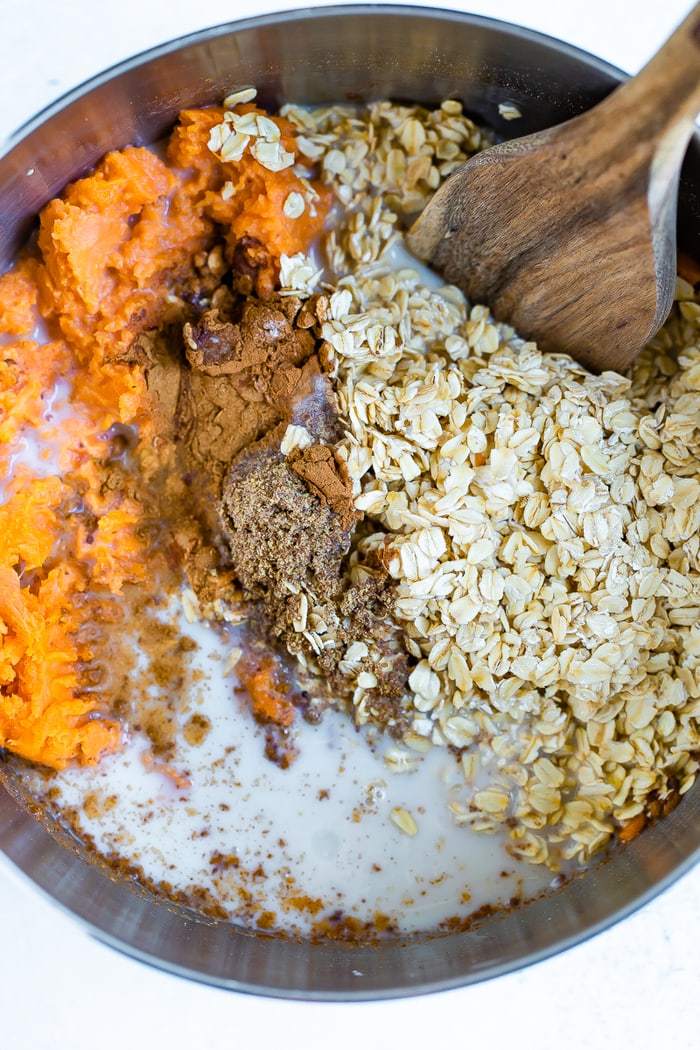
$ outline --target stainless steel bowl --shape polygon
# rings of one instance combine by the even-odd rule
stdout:
[[[10,262],[43,204],[97,161],[107,149],[156,140],[173,123],[179,108],[218,101],[233,85],[254,82],[265,105],[276,106],[287,100],[309,103],[389,97],[435,104],[447,97],[461,97],[469,113],[505,138],[530,132],[569,117],[597,102],[623,78],[621,72],[571,46],[523,29],[479,17],[431,9],[353,5],[265,16],[204,31],[155,49],[119,65],[61,99],[18,132],[0,156],[0,271]],[[205,921],[157,901],[108,875],[75,844],[38,823],[13,785],[11,759],[0,764],[0,849],[28,877],[104,941],[131,956],[181,975],[230,989],[308,1000],[361,1000],[403,996],[461,986],[533,963],[595,934],[650,900],[694,864],[700,853],[700,787],[693,789],[671,815],[579,880],[544,898],[464,933],[368,948],[290,942],[262,937],[225,923]],[[691,145],[684,171],[679,220],[679,244],[700,258],[700,141]],[[499,101],[517,104],[523,118],[510,124],[498,116]]]

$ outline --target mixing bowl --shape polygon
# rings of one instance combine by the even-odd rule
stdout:
[[[18,132],[0,156],[0,270],[8,265],[42,205],[111,148],[154,141],[169,128],[181,107],[213,103],[239,84],[256,84],[262,104],[273,107],[290,100],[309,104],[385,97],[434,104],[449,96],[462,99],[469,114],[504,138],[533,131],[567,118],[599,101],[623,76],[614,68],[565,44],[524,29],[461,13],[389,6],[349,6],[276,14],[213,28],[149,51],[99,76],[56,103]],[[0,771],[0,847],[15,866],[104,941],[138,959],[187,977],[222,987],[284,997],[323,1000],[358,1000],[410,995],[464,985],[532,963],[596,933],[642,905],[690,868],[700,854],[700,785],[689,792],[673,813],[585,875],[546,897],[460,933],[374,947],[355,947],[288,941],[257,935],[223,922],[205,920],[154,899],[111,875],[64,834],[36,820],[13,780],[13,759],[4,756]],[[683,173],[678,240],[685,250],[700,258],[700,141],[691,146]],[[499,114],[499,102],[514,104],[523,115],[511,123]]]

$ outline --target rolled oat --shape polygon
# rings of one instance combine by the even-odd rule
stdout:
[[[390,253],[407,224],[453,167],[485,144],[485,137],[463,114],[459,102],[447,101],[436,111],[381,102],[366,108],[284,109],[299,131],[303,155],[318,160],[346,215],[326,239],[328,315],[322,327],[323,351],[333,370],[347,435],[339,450],[353,484],[355,505],[367,518],[353,543],[358,563],[372,551],[389,550],[388,569],[396,584],[394,645],[405,644],[415,661],[404,703],[411,726],[386,754],[390,769],[409,770],[415,754],[432,746],[451,747],[460,757],[465,782],[450,804],[454,819],[486,832],[508,827],[513,854],[556,868],[566,859],[586,860],[623,828],[628,839],[660,810],[669,810],[692,783],[698,769],[700,693],[700,306],[692,286],[680,280],[673,316],[627,376],[590,374],[566,355],[545,355],[479,305],[469,305],[456,289],[429,287],[413,266],[394,263]],[[368,638],[362,659],[347,651],[344,666],[358,669],[353,701],[357,723],[373,721],[371,687],[382,658],[377,642]],[[307,259],[283,260],[283,285],[297,294],[322,278]],[[316,635],[318,646],[332,644],[332,637]]]

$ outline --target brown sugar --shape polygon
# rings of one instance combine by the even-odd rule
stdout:
[[[186,322],[183,330],[187,367],[183,368],[176,418],[178,439],[182,449],[186,466],[206,477],[212,486],[214,498],[220,498],[223,478],[234,457],[251,444],[259,440],[280,423],[291,420],[294,403],[313,393],[315,377],[320,374],[315,337],[308,327],[299,327],[296,323],[302,305],[300,300],[293,297],[264,301],[250,297],[241,302],[224,293],[214,297],[217,305],[207,311],[195,322]]]

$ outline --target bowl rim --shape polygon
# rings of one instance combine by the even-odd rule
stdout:
[[[445,21],[514,32],[521,39],[550,45],[561,54],[585,61],[588,66],[622,81],[629,78],[629,74],[613,64],[578,46],[549,34],[512,22],[489,16],[438,6],[386,3],[371,3],[329,4],[318,7],[302,6],[214,24],[151,46],[128,57],[115,62],[65,91],[22,122],[0,145],[0,159],[50,118],[84,95],[119,75],[192,44],[204,43],[235,31],[263,28],[268,25],[278,25],[287,21],[301,21],[376,14],[405,16],[409,14],[425,19],[438,17]]]

